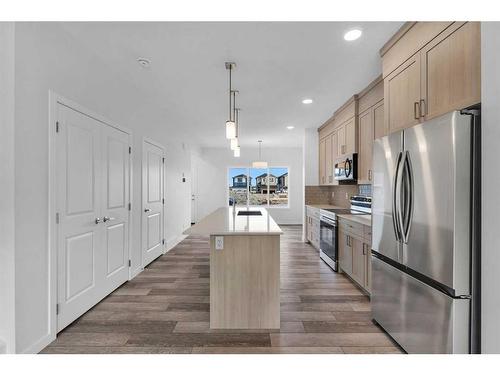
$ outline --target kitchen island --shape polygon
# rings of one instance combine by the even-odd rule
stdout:
[[[209,236],[210,246],[210,329],[280,329],[280,236],[282,232],[265,208],[239,208],[235,210],[231,207],[218,209],[184,232],[183,234]]]

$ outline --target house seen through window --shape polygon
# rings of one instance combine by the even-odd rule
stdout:
[[[238,205],[261,206],[284,207],[288,207],[288,184],[289,176],[287,167],[272,167],[263,169],[251,168],[228,168],[228,184],[229,198],[228,205],[235,203]]]

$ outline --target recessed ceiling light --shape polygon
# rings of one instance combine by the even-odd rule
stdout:
[[[146,68],[150,67],[151,61],[145,58],[140,58],[138,59],[137,60],[137,61],[141,67]]]
[[[290,130],[294,129],[294,126],[286,126],[287,129]]]
[[[344,34],[344,39],[347,41],[353,41],[359,38],[362,34],[362,30],[356,28],[348,31]]]
[[[303,104],[309,104],[313,103],[313,100],[308,98],[304,99],[302,101]]]

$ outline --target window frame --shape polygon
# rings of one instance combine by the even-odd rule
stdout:
[[[257,208],[260,207],[276,209],[290,209],[290,188],[291,187],[287,186],[287,205],[271,205],[270,200],[269,177],[271,169],[278,168],[286,169],[288,176],[288,181],[290,181],[290,166],[268,166],[266,174],[267,174],[267,203],[264,205],[250,205],[250,191],[251,185],[249,185],[250,177],[250,169],[265,169],[263,168],[253,168],[247,165],[234,165],[232,166],[228,166],[226,172],[226,201],[227,207],[229,207],[230,187],[227,183],[230,171],[233,169],[242,169],[246,170],[246,197],[247,195],[246,204],[247,208],[253,207]],[[278,183],[278,176],[276,176],[276,183]]]

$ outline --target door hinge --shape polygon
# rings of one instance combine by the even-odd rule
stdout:
[[[60,220],[60,216],[59,213],[56,213],[56,224],[59,224]]]
[[[165,239],[162,239],[162,243],[164,246],[165,242]]]
[[[128,262],[128,266],[131,267],[131,261],[129,258]]]
[[[165,158],[162,158],[162,163],[166,162],[165,161]]]
[[[59,315],[59,304],[56,304],[56,315]]]
[[[59,131],[59,123],[60,122],[56,121],[56,133],[60,132]]]
[[[129,201],[128,206],[128,210],[131,211],[131,204]]]
[[[132,151],[132,147],[130,146],[129,146],[129,153],[130,155]]]
[[[162,203],[164,206],[165,202],[165,199],[163,197],[162,199]]]

